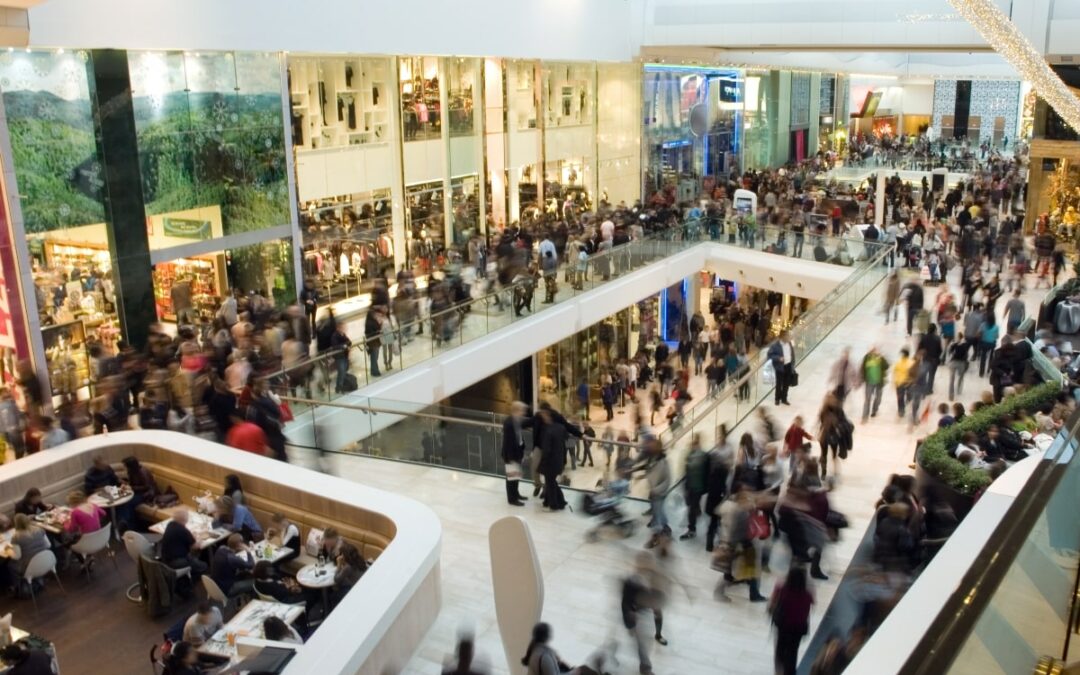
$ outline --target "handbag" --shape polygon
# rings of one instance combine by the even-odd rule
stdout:
[[[797,371],[796,371],[793,366],[790,370],[788,377],[789,386],[793,388],[799,386],[799,376]]]
[[[285,423],[293,421],[295,419],[290,407],[287,402],[282,401],[280,404],[281,422]]]
[[[750,516],[748,526],[748,532],[751,539],[767,540],[771,535],[771,525],[767,516],[762,510],[756,510]]]
[[[516,462],[510,462],[505,465],[506,480],[518,480],[522,478],[523,474],[522,465]]]

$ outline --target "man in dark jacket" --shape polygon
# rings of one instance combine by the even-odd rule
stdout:
[[[382,374],[379,370],[379,351],[381,344],[382,327],[381,326],[381,311],[374,304],[365,317],[364,331],[367,351],[369,355],[370,371],[372,377],[378,377]]]
[[[309,323],[311,332],[314,333],[316,329],[316,323],[317,305],[319,298],[319,293],[317,289],[314,285],[305,282],[304,286],[301,292],[300,300],[303,305],[306,316]]]
[[[928,327],[927,332],[919,339],[918,349],[922,351],[929,370],[929,389],[928,394],[932,394],[937,370],[941,362],[941,358],[943,353],[943,346],[941,338],[938,334],[936,325],[932,323]]]
[[[914,318],[923,307],[924,299],[924,293],[921,281],[907,283],[902,290],[906,293],[907,308],[906,306],[906,325],[907,335],[911,337]]]
[[[549,407],[540,409],[540,415],[543,425],[538,431],[538,443],[541,450],[539,471],[544,477],[544,507],[549,510],[561,510],[565,508],[566,502],[558,482],[558,478],[565,468],[566,456],[566,440],[567,434],[580,438],[583,434],[579,428],[571,424],[559,413]]]
[[[508,503],[517,506],[524,506],[523,501],[528,498],[520,494],[519,487],[519,481],[523,471],[522,464],[524,459],[525,449],[524,429],[533,427],[533,420],[525,416],[528,407],[520,401],[514,401],[511,407],[511,414],[503,421],[502,438],[502,457],[505,466],[506,480],[506,494]]]

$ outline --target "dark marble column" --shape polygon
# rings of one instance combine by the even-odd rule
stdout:
[[[116,295],[117,307],[123,335],[130,344],[140,350],[145,344],[149,327],[156,319],[153,283],[140,171],[127,52],[120,50],[93,50],[88,64],[90,93],[102,179],[106,221]]]

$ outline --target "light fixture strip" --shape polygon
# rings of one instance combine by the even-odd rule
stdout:
[[[1047,63],[1044,58],[1008,17],[990,0],[949,0],[952,7],[976,29],[992,48],[1016,69],[1023,78],[1032,82],[1033,90],[1050,105],[1065,122],[1075,130],[1080,131],[1080,101]]]

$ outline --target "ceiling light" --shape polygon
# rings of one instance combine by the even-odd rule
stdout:
[[[1080,131],[1080,101],[1050,67],[1042,56],[1004,13],[999,10],[992,0],[949,0],[950,4],[964,17],[1001,56],[1015,68],[1023,78],[1031,81],[1034,90],[1075,130]]]

